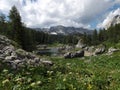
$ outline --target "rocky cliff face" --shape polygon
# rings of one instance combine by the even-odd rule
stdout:
[[[105,29],[107,29],[111,26],[113,26],[120,23],[120,15],[117,15],[113,17],[113,19],[112,17],[110,21],[106,24]]]
[[[5,63],[9,66],[14,69],[18,69],[26,66],[34,67],[42,65],[50,65],[54,64],[50,61],[45,61],[42,59],[41,59],[34,54],[33,54],[29,52],[23,51],[25,50],[15,48],[13,44],[12,46],[12,41],[6,37],[1,35],[0,36],[0,61],[1,63]]]

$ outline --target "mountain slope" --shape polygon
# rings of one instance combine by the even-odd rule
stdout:
[[[68,27],[63,26],[59,25],[60,26],[52,26],[54,27],[39,29],[41,28],[36,28],[36,30],[42,31],[47,33],[56,35],[60,34],[64,35],[73,34],[78,34],[76,33],[84,34],[84,33],[88,34],[92,34],[93,31],[91,30],[86,29],[82,28]]]

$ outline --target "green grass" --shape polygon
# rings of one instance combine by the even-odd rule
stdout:
[[[89,57],[81,58],[69,59],[65,59],[57,57],[52,57],[50,58],[54,63],[55,64],[51,67],[47,67],[43,66],[35,68],[32,67],[30,68],[25,67],[27,68],[18,71],[10,70],[10,69],[6,67],[6,68],[1,65],[2,68],[0,70],[0,90],[43,90],[120,90],[120,53],[114,53],[113,55],[109,56],[104,55]]]
[[[120,48],[120,41],[117,43],[106,42],[108,41],[102,43],[108,47],[105,48],[109,49],[111,47],[116,48]]]

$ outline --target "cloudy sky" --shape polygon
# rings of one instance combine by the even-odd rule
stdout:
[[[22,20],[28,27],[38,27],[36,28],[43,27],[48,27],[57,25],[72,26],[78,27],[93,28],[99,28],[104,27],[107,22],[113,17],[118,14],[120,15],[120,0],[0,0],[0,13],[7,15],[9,14],[9,11],[13,5],[17,5],[16,6],[21,14]]]

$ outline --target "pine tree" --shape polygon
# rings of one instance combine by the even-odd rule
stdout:
[[[94,30],[92,37],[92,43],[93,45],[97,45],[98,43],[98,35],[97,30]]]
[[[12,35],[13,41],[14,39],[17,43],[18,41],[18,44],[22,45],[23,38],[22,37],[24,33],[23,32],[23,28],[21,20],[21,17],[16,7],[14,6],[13,6],[10,11],[9,15],[10,21],[12,31]]]
[[[5,24],[6,26],[5,19],[5,15],[4,14],[0,14],[0,32],[1,34],[5,34],[6,27]]]

